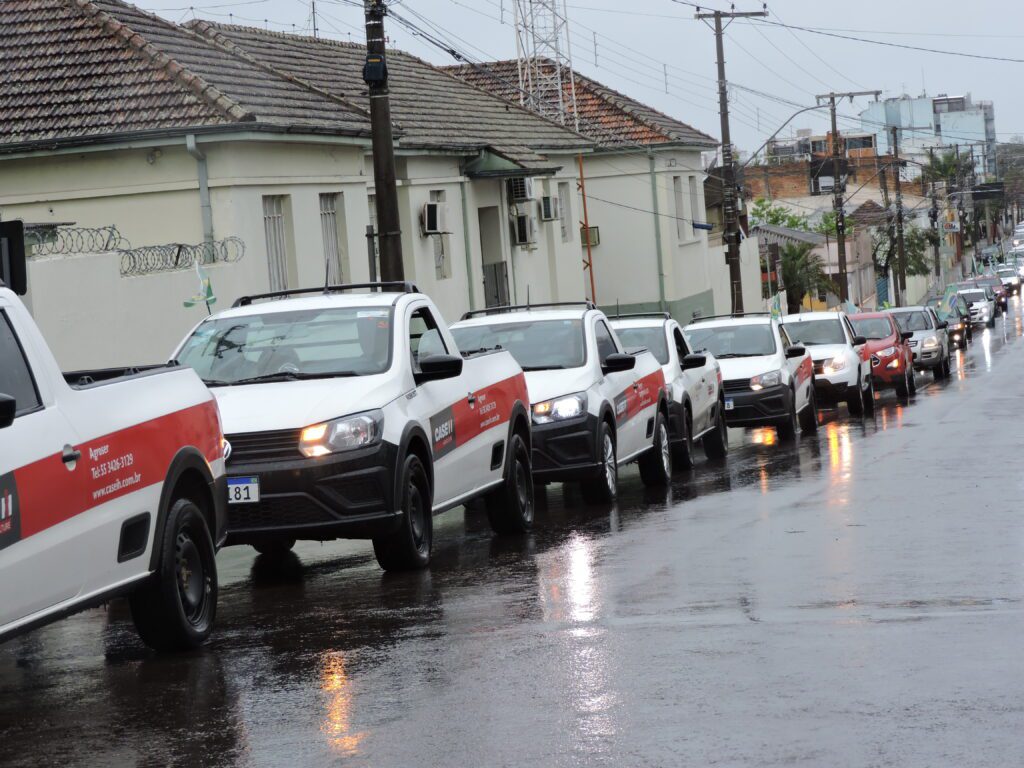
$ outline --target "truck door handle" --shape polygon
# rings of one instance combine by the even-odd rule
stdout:
[[[638,383],[634,383],[633,386],[634,391],[636,391],[639,389],[639,385]]]
[[[81,459],[82,453],[69,445],[67,445],[63,448],[62,455],[62,463],[69,464],[75,462]]]
[[[477,399],[475,395],[471,394],[467,397],[467,401],[469,405],[474,405]]]

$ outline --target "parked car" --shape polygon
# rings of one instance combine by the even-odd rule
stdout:
[[[893,316],[886,312],[852,314],[849,319],[857,335],[866,338],[866,351],[869,357],[875,390],[895,389],[898,397],[904,399],[916,393],[916,385],[913,362],[913,353],[907,342],[914,336],[912,332],[902,332],[897,325]]]
[[[1020,295],[1021,279],[1017,266],[1005,266],[997,267],[995,271],[1009,295]]]
[[[819,426],[814,383],[813,361],[807,348],[793,342],[780,322],[766,314],[747,314],[743,315],[705,318],[694,321],[683,330],[692,350],[710,352],[718,361],[722,371],[726,421],[730,427],[775,427],[781,440],[794,440],[800,428],[806,432],[815,432]]]
[[[950,360],[949,339],[946,332],[947,324],[939,320],[933,309],[923,306],[912,306],[889,310],[901,331],[914,334],[906,341],[913,353],[914,367],[919,370],[931,370],[936,380],[948,377],[950,373]]]
[[[973,282],[977,285],[990,287],[993,293],[996,306],[997,317],[1002,314],[1008,309],[1008,292],[1001,279],[994,275],[981,275],[974,278]]]
[[[194,368],[213,391],[220,406],[229,447],[227,545],[251,545],[265,555],[281,555],[299,540],[372,539],[376,560],[385,571],[421,568],[429,564],[433,539],[432,515],[473,499],[483,498],[494,531],[516,533],[530,529],[534,517],[529,404],[523,372],[510,353],[494,350],[462,353],[431,300],[409,284],[383,283],[278,292],[238,299],[233,308],[207,318],[183,341],[174,356],[179,363]]]
[[[611,320],[612,327],[629,353],[644,348],[650,351],[662,366],[669,398],[669,429],[674,451],[675,467],[690,468],[694,464],[693,447],[695,442],[700,440],[708,459],[719,460],[725,458],[728,451],[728,439],[720,365],[710,353],[691,353],[680,326],[667,312],[649,315],[619,316]]]
[[[995,298],[990,288],[969,283],[957,283],[958,293],[969,303],[971,322],[972,326],[979,325],[984,325],[989,328],[993,328],[995,324],[996,309]]]
[[[581,303],[500,307],[468,313],[452,327],[457,341],[468,348],[505,348],[517,359],[525,371],[533,424],[533,466],[535,478],[547,482],[580,481],[583,495],[588,502],[607,503],[618,495],[618,468],[637,460],[645,485],[666,486],[672,475],[672,454],[669,427],[669,402],[662,366],[649,351],[628,355],[605,315],[593,305]]]
[[[944,297],[931,297],[924,304],[934,310],[940,321],[947,321],[947,334],[949,338],[951,348],[967,349],[968,344],[973,338],[973,330],[970,313],[970,306],[961,294],[955,294],[952,303],[952,310],[949,314],[945,314],[943,308]]]
[[[118,596],[127,596],[135,626],[143,642],[161,651],[196,647],[209,636],[216,616],[218,586],[215,553],[224,536],[224,446],[217,408],[210,393],[191,369],[169,366],[62,373],[32,318],[14,292],[0,284],[0,582],[5,585],[0,611],[0,641]],[[16,279],[12,284],[23,294],[25,285]]]
[[[845,312],[827,311],[788,315],[782,319],[783,326],[794,344],[801,344],[809,350],[814,366],[814,379],[817,401],[835,404],[845,402],[850,413],[857,417],[874,410],[874,388],[869,359],[865,351],[866,339],[856,334]]]

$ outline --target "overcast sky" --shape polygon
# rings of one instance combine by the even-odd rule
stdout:
[[[733,141],[745,150],[754,150],[798,108],[779,101],[813,105],[815,93],[880,89],[887,96],[970,92],[976,100],[994,100],[998,139],[1024,133],[1024,101],[1019,95],[1024,74],[1024,63],[989,61],[874,45],[745,21],[735,21],[725,34],[727,78],[737,86],[731,92]],[[574,65],[581,72],[719,138],[720,134],[715,79],[715,52],[713,31],[693,18],[694,8],[669,0],[567,0]],[[846,35],[940,50],[1024,59],[1024,4],[1002,0],[863,0],[855,4],[825,0],[782,0],[768,5],[769,21],[824,29]],[[515,57],[512,0],[401,0],[393,5],[404,18],[424,29],[433,23],[454,47],[473,61]],[[311,30],[310,2],[301,0],[195,0],[191,10],[183,0],[137,0],[137,4],[177,22],[194,17],[310,34]],[[362,9],[352,0],[316,0],[320,36],[364,42]],[[388,33],[392,45],[439,64],[455,63],[451,56],[389,18]],[[823,131],[828,124],[813,112],[797,117],[781,135],[801,126]],[[842,107],[841,114],[856,116],[866,99]],[[760,10],[760,3],[736,0],[736,11]],[[856,121],[845,120],[839,129],[856,129]],[[728,4],[719,1],[710,8],[725,8]]]

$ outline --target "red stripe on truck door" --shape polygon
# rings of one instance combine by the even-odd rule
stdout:
[[[525,376],[521,373],[467,395],[430,419],[435,459],[441,457],[487,431],[509,421],[515,402],[528,403],[528,397]]]
[[[181,447],[194,446],[211,462],[221,457],[220,428],[215,404],[211,400],[86,442],[74,447],[82,453],[73,470],[62,461],[62,453],[57,453],[15,470],[21,538],[26,538],[72,518],[92,508],[164,481],[170,463]]]

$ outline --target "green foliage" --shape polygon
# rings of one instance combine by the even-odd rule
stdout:
[[[787,294],[787,309],[790,314],[798,313],[804,297],[808,294],[816,295],[823,292],[838,293],[837,289],[830,279],[820,256],[814,252],[814,246],[808,243],[782,245],[780,249],[781,264],[783,281]]]
[[[904,249],[907,259],[907,275],[927,275],[932,271],[934,264],[933,248],[938,237],[934,230],[907,225],[904,229]],[[876,269],[879,274],[886,274],[891,267],[892,271],[897,269],[897,239],[894,225],[891,229],[879,228],[872,237],[872,254]]]
[[[807,217],[794,214],[782,205],[776,205],[763,198],[757,198],[751,207],[748,217],[753,225],[762,224],[777,226],[781,226],[808,231]]]
[[[829,211],[824,214],[819,222],[813,226],[813,232],[826,235],[834,239],[837,235],[837,216],[835,211]],[[849,220],[847,220],[847,236],[851,235],[852,231]]]
[[[960,179],[965,179],[971,176],[975,170],[970,157],[964,156],[958,159],[954,151],[948,151],[938,156],[933,154],[922,172],[925,182],[939,181],[944,182],[955,187]]]

